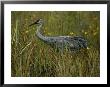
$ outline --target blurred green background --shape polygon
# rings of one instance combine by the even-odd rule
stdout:
[[[99,77],[100,75],[100,12],[98,11],[12,11],[11,14],[11,76],[14,77]],[[82,36],[87,39],[88,45],[88,47],[86,51],[81,51],[78,53],[76,53],[64,52],[64,54],[58,53],[60,52],[55,52],[54,49],[42,41],[35,35],[36,27],[36,26],[29,27],[30,24],[34,22],[41,17],[44,21],[44,25],[42,31],[46,36],[60,36],[64,35],[71,36]]]

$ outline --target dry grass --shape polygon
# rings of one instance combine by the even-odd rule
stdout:
[[[11,76],[16,77],[96,77],[100,76],[100,29],[99,25],[100,21],[100,13],[98,12],[17,12],[13,11],[11,17],[12,26],[11,35]],[[56,49],[51,48],[51,47],[42,41],[37,38],[35,34],[36,28],[35,26],[31,27],[27,26],[34,22],[37,18],[42,18],[46,21],[45,22],[43,29],[45,35],[51,36],[62,35],[69,35],[73,36],[80,35],[86,38],[88,42],[88,49],[82,49],[78,52],[74,53],[67,51],[66,50],[63,54],[59,52],[56,52]]]

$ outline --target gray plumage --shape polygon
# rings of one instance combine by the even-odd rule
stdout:
[[[71,51],[79,50],[79,49],[83,48],[87,48],[87,39],[86,41],[83,37],[79,36],[71,37],[73,36],[54,36],[56,37],[52,36],[54,37],[45,36],[41,33],[41,29],[43,25],[43,19],[38,19],[37,21],[30,25],[31,26],[37,24],[38,25],[37,28],[36,34],[38,38],[39,38],[46,43],[52,46],[53,47],[54,47],[62,51],[66,48],[70,50]]]

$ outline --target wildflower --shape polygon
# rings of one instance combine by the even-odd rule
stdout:
[[[51,33],[48,33],[48,35],[51,35]]]
[[[87,35],[87,32],[83,33],[86,35]]]
[[[70,35],[73,35],[75,33],[71,32],[70,31]]]
[[[87,47],[87,51],[88,50],[91,48]]]
[[[30,32],[28,31],[28,30],[24,32],[26,33]]]

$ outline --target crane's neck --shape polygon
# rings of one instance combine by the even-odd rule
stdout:
[[[56,41],[56,37],[48,37],[43,35],[41,31],[43,24],[39,24],[41,25],[38,25],[36,34],[38,38],[39,38],[44,41],[50,43],[54,43]]]
[[[36,36],[37,34],[38,38],[40,38],[42,40],[47,42],[48,41],[48,37],[44,36],[43,35],[41,31],[43,24],[39,24],[37,27]]]
[[[35,33],[41,32],[41,27],[42,29],[43,24],[39,24],[37,27],[37,32]]]

